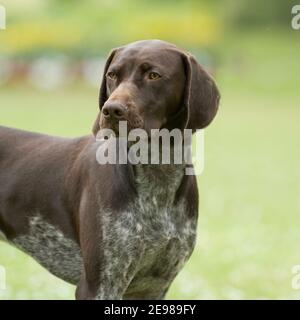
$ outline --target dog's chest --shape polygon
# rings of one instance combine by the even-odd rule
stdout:
[[[176,193],[183,178],[183,172],[169,172],[152,176],[150,167],[149,172],[138,172],[137,185],[138,198],[127,211],[119,214],[116,220],[113,215],[105,215],[104,224],[104,243],[108,274],[124,273],[123,277],[133,277],[125,294],[131,295],[132,292],[136,292],[143,288],[148,292],[154,292],[159,288],[167,286],[181,269],[193,250],[196,237],[196,226],[197,218],[189,218],[186,211],[187,205],[185,199],[175,202]],[[126,274],[129,270],[134,270],[132,274]],[[119,259],[114,259],[115,255]]]
[[[146,186],[140,186],[140,195],[136,213],[142,227],[141,236],[144,247],[144,254],[141,260],[140,269],[140,274],[146,273],[159,274],[163,277],[167,276],[168,271],[179,271],[189,256],[194,246],[196,231],[196,219],[189,220],[186,210],[186,206],[185,199],[180,200],[179,202],[175,203],[176,192],[182,180],[182,175],[179,173],[171,178],[165,177],[165,181],[162,176],[161,182],[146,190]]]
[[[142,229],[140,233],[140,237],[143,252],[138,269],[136,280],[139,280],[152,282],[154,278],[166,279],[174,277],[181,269],[193,250],[196,237],[196,220],[189,220],[186,215],[186,205],[183,201],[176,204],[171,204],[171,198],[165,198],[158,196],[153,196],[152,199],[147,199],[147,205],[143,207],[142,202],[139,208],[140,218]]]
[[[175,239],[183,243],[187,241],[190,236],[194,234],[195,230],[196,219],[190,219],[186,211],[186,199],[176,199],[178,189],[183,179],[183,172],[180,170],[171,169],[165,173],[154,176],[150,167],[149,172],[142,172],[137,180],[138,198],[133,209],[133,214],[135,218],[142,226],[142,230],[143,240],[156,246],[170,240]]]

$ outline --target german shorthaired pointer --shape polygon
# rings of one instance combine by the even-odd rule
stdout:
[[[48,136],[0,126],[0,238],[23,250],[56,276],[77,286],[76,299],[163,299],[171,283],[192,253],[195,244],[198,209],[198,190],[195,176],[184,174],[184,165],[98,164],[95,155],[100,142],[95,137],[101,128],[115,128],[120,120],[127,121],[129,129],[142,128],[148,132],[152,129],[173,128],[196,130],[207,126],[213,119],[217,111],[220,97],[214,81],[192,56],[173,45],[159,40],[148,40],[133,43],[113,50],[106,63],[100,93],[100,111],[93,128],[93,135],[72,139]]]

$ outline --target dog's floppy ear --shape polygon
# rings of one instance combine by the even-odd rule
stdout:
[[[183,53],[182,55],[184,60],[186,75],[186,86],[184,100],[184,105],[187,109],[188,117],[186,128],[195,131],[203,128],[209,125],[214,118],[217,112],[220,98],[220,94],[215,82],[211,76],[207,73],[191,54]]]
[[[104,68],[102,80],[100,88],[99,101],[99,108],[100,110],[97,117],[92,130],[92,131],[95,137],[100,129],[100,115],[102,107],[108,98],[107,92],[106,79],[106,74],[111,62],[119,48],[115,49],[113,49],[110,53],[106,61]]]

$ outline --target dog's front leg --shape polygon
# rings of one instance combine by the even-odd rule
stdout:
[[[135,220],[131,213],[125,212],[116,214],[109,212],[102,215],[99,219],[97,225],[94,221],[89,227],[85,219],[86,232],[82,230],[81,235],[82,252],[84,263],[84,270],[76,292],[76,299],[88,299],[115,300],[122,299],[125,292],[136,272],[137,268],[143,249],[143,243],[141,237],[141,226]]]

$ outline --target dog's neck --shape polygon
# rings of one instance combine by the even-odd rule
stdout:
[[[138,195],[142,197],[144,201],[151,198],[155,198],[160,199],[161,204],[167,204],[174,201],[175,196],[177,191],[182,183],[185,172],[185,166],[181,164],[177,165],[172,164],[170,165],[145,165],[142,164],[134,166],[135,176],[135,182]]]

